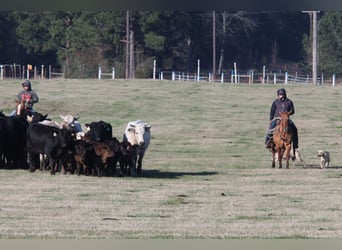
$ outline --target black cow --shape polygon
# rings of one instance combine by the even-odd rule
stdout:
[[[13,168],[27,168],[27,157],[26,136],[26,132],[29,125],[26,119],[19,116],[15,116],[11,117],[8,116],[0,118],[0,152],[1,158],[0,162],[1,166],[0,167]]]
[[[27,145],[30,167],[30,172],[35,171],[39,158],[39,154],[46,154],[49,162],[50,173],[55,175],[55,168],[58,163],[60,163],[64,166],[68,166],[68,161],[70,157],[74,152],[74,141],[73,141],[70,133],[65,129],[61,129],[37,123],[31,123],[27,130]]]
[[[91,140],[99,142],[107,140],[112,138],[112,128],[111,124],[105,122],[101,120],[102,121],[92,122],[90,124],[86,123],[85,125],[88,131],[87,131],[85,135],[89,137]]]
[[[46,120],[48,115],[49,114],[44,115],[38,112],[34,112],[33,114],[27,116],[27,120],[31,123],[35,123]]]

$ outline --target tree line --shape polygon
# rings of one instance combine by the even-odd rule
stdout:
[[[125,77],[128,54],[133,65],[134,75],[137,78],[151,77],[153,61],[156,60],[158,69],[194,72],[197,66],[197,59],[201,60],[201,68],[210,72],[214,69],[217,74],[232,69],[234,62],[242,69],[252,69],[259,70],[265,65],[269,70],[296,71],[311,74],[311,25],[310,16],[302,12],[282,12],[210,11],[204,12],[182,11],[28,11],[1,11],[0,16],[0,48],[1,64],[10,63],[40,65],[50,65],[64,71],[66,77],[79,78],[96,77],[98,66],[101,66],[103,71],[110,71],[114,66],[117,77]],[[342,11],[338,12],[319,12],[318,27],[318,70],[330,74],[342,74]]]

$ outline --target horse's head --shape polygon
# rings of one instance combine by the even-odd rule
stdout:
[[[281,118],[280,121],[279,126],[281,131],[286,132],[288,132],[288,128],[289,120],[290,112],[279,112]]]
[[[26,116],[28,114],[28,110],[26,109],[24,100],[22,99],[21,101],[15,100],[16,105],[15,112],[16,110],[16,115],[19,116]]]

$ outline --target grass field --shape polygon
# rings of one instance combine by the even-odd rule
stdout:
[[[32,81],[33,87],[40,97],[40,102],[34,106],[36,111],[46,114],[52,119],[60,121],[59,114],[80,113],[80,123],[102,120],[112,124],[114,136],[121,140],[126,124],[130,121],[141,119],[151,124],[152,141],[144,159],[142,176],[137,178],[123,177],[93,177],[57,174],[53,177],[47,172],[37,171],[33,173],[23,170],[0,170],[0,239],[35,239],[50,238],[65,239],[205,239],[238,238],[287,239],[342,238],[342,157],[340,132],[342,128],[341,105],[342,87],[303,85],[285,85],[289,96],[295,103],[296,113],[292,118],[298,127],[300,148],[307,167],[299,163],[289,169],[271,169],[271,153],[264,148],[264,138],[269,116],[270,106],[280,85],[199,83],[144,80],[95,80],[60,80]],[[21,89],[20,81],[0,81],[0,107],[7,115],[14,107],[14,99]],[[330,151],[332,160],[330,169],[319,170],[319,159],[316,155],[319,148]]]

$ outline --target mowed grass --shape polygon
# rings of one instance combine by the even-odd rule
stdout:
[[[21,239],[31,238],[36,239],[48,238],[67,239],[180,239],[265,238],[269,239],[342,238],[342,171],[341,134],[342,125],[341,108],[342,86],[286,85],[288,96],[295,102],[296,114],[292,117],[298,127],[300,149],[307,166],[298,163],[289,169],[271,169],[271,153],[264,148],[264,139],[269,117],[269,110],[277,89],[284,85],[198,83],[143,80],[89,80],[60,80],[32,81],[33,87],[40,97],[40,102],[34,106],[36,111],[46,114],[52,119],[59,121],[59,114],[80,113],[80,123],[103,120],[112,124],[114,136],[121,140],[126,124],[130,121],[141,119],[152,124],[152,141],[143,161],[143,172],[141,177],[93,177],[57,173],[54,177],[47,172],[38,171],[31,173],[25,170],[0,170],[0,238]],[[14,108],[14,99],[21,88],[20,81],[4,80],[0,82],[0,108],[7,114]],[[331,151],[331,168],[325,170],[319,169],[319,159],[316,155],[319,149]]]

